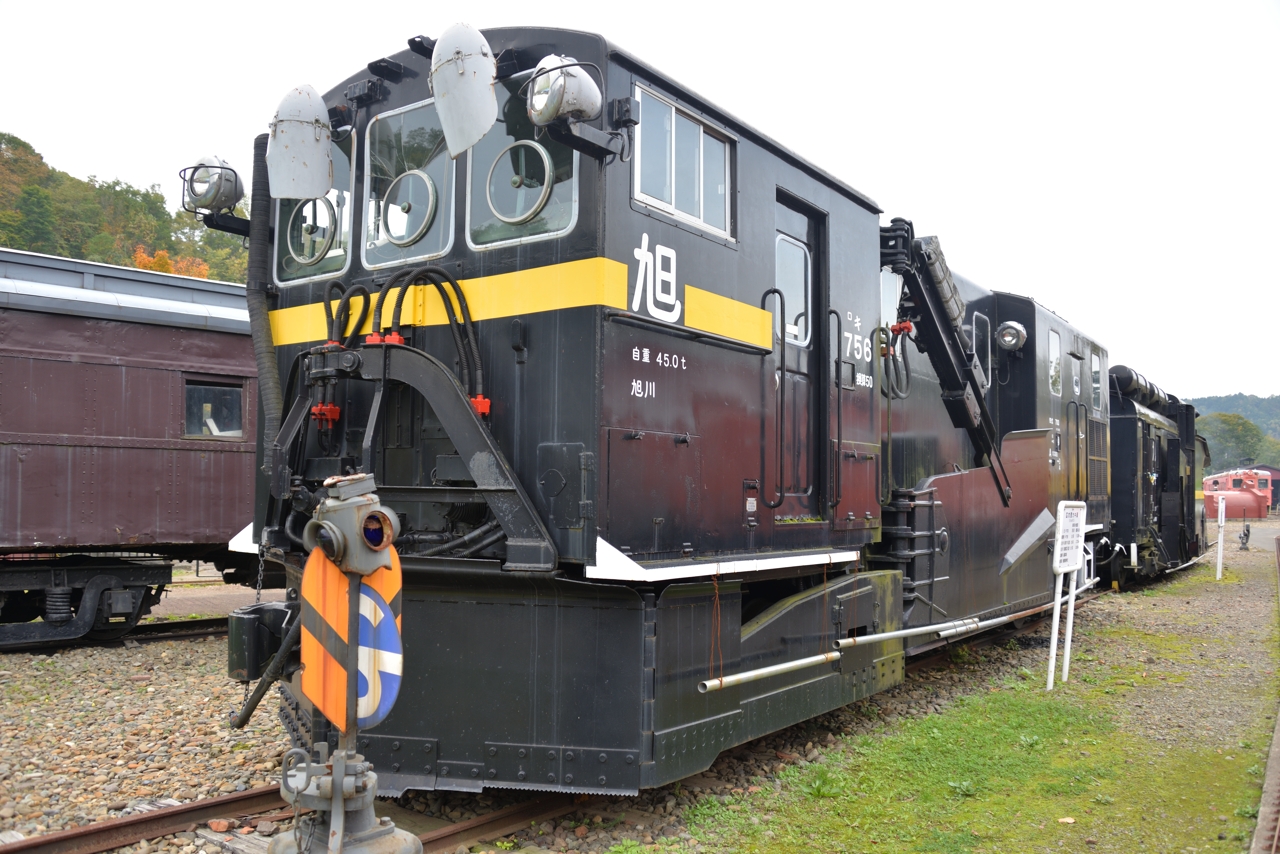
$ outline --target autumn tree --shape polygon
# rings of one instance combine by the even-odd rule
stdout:
[[[169,213],[158,184],[144,190],[120,181],[82,180],[50,167],[28,143],[9,134],[0,133],[0,246],[125,266],[148,264],[147,269],[167,269],[179,274],[241,282],[247,279],[247,252],[240,237],[207,230],[188,212]]]

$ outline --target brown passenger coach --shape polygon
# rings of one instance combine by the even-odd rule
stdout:
[[[229,569],[237,563],[227,544],[252,518],[252,486],[258,405],[243,286],[0,249],[0,645],[122,635],[154,604],[171,576],[172,560],[207,560]]]

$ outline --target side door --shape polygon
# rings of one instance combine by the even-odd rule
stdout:
[[[775,208],[775,267],[774,286],[782,298],[773,295],[766,303],[774,315],[775,349],[785,357],[775,367],[773,384],[778,397],[774,405],[782,407],[782,437],[774,440],[781,453],[781,462],[770,469],[781,474],[780,484],[770,484],[768,502],[781,501],[774,514],[788,522],[817,521],[822,518],[819,470],[824,461],[817,430],[822,418],[821,383],[819,375],[825,362],[818,354],[825,353],[821,281],[823,267],[820,254],[821,224],[819,218],[780,201]]]

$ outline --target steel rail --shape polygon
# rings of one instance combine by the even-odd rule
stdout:
[[[481,816],[421,834],[419,838],[423,844],[423,854],[453,854],[460,846],[469,847],[479,842],[490,841],[517,831],[528,828],[533,824],[571,812],[575,806],[573,796],[560,793],[551,793],[531,800],[509,806]]]
[[[184,831],[194,824],[204,823],[212,819],[256,814],[289,807],[280,796],[278,784],[237,793],[90,824],[64,831],[37,836],[0,846],[0,854],[95,854]]]

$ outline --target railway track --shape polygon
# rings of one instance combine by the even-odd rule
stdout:
[[[235,818],[244,826],[254,819],[286,820],[295,817],[291,807],[279,796],[279,787],[274,785],[100,822],[0,846],[0,854],[96,854],[189,830],[218,818]],[[546,820],[557,818],[584,806],[568,794],[550,793],[537,795],[486,814],[420,834],[425,854],[452,854],[457,848],[498,839]],[[909,674],[948,664],[954,648],[981,649],[1036,630],[1050,617],[1048,613],[1030,618],[1020,626],[991,630],[977,637],[941,645],[911,659],[906,667]],[[128,638],[141,643],[204,636],[226,632],[226,618],[149,623],[136,629]],[[1096,591],[1081,598],[1082,603],[1104,594]]]
[[[51,642],[15,645],[4,648],[0,653],[35,653],[79,647],[94,646],[119,646],[130,643],[144,644],[164,641],[192,639],[227,634],[227,617],[214,617],[141,623],[119,638],[101,640],[85,637]]]
[[[294,818],[294,812],[280,796],[278,784],[251,790],[96,823],[65,831],[39,836],[0,846],[0,854],[96,854],[193,829],[214,819],[234,818],[244,825],[256,817],[265,816],[275,821]],[[425,854],[444,852],[451,854],[459,847],[499,838],[542,821],[561,816],[577,808],[572,795],[549,793],[419,835]]]

